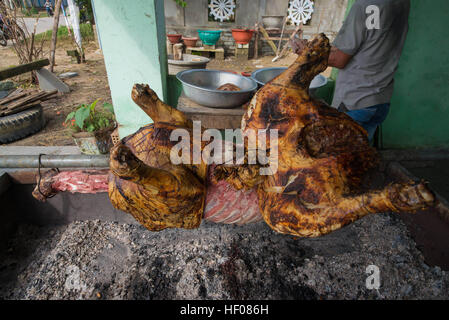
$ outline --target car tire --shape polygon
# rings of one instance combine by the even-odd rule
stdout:
[[[43,128],[45,124],[45,120],[43,112],[42,106],[38,106],[28,110],[15,114],[8,116],[0,117],[0,144],[10,143],[24,138],[39,131]]]

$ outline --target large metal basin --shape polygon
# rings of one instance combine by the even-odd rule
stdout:
[[[232,108],[240,106],[249,101],[257,90],[257,83],[252,79],[228,72],[215,70],[201,70],[195,69],[183,71],[177,74],[177,78],[182,84],[184,93],[188,98],[201,105],[214,108]],[[217,90],[219,87],[229,83],[235,85],[241,89],[241,91],[227,91]]]
[[[263,68],[265,69],[260,69],[252,73],[251,77],[257,82],[260,88],[273,79],[278,76],[289,68]],[[322,75],[317,75],[313,80],[310,85],[309,90],[312,95],[316,92],[317,89],[326,85],[328,81],[327,78]]]

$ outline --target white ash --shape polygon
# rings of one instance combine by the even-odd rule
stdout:
[[[438,267],[429,267],[400,219],[392,213],[367,217],[328,236],[315,239],[299,239],[275,233],[263,223],[240,227],[204,223],[198,230],[167,230],[154,234],[140,226],[96,221],[76,222],[67,226],[53,227],[22,226],[11,240],[7,250],[0,258],[0,299],[449,299],[449,274]],[[366,289],[366,268],[370,265],[379,266],[381,286],[379,290]]]

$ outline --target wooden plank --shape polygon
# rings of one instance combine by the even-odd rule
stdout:
[[[263,36],[266,40],[272,49],[276,56],[277,48],[273,41],[269,39],[269,36],[266,30],[261,26],[259,26],[259,29]]]
[[[37,106],[41,104],[41,101],[36,101],[25,105],[9,110],[4,111],[0,113],[0,116],[7,116],[21,112],[22,112]]]
[[[284,19],[284,21],[281,34],[280,37],[278,46],[276,54],[276,56],[279,56],[279,53],[281,49],[282,41],[285,29],[288,19],[286,16]]]
[[[58,92],[57,90],[50,92],[41,92],[27,96],[23,98],[13,102],[12,104],[0,106],[0,116],[6,116],[18,113],[40,105],[42,101],[48,100],[50,98]]]
[[[187,53],[195,51],[204,52],[224,52],[224,48],[219,48],[211,49],[203,47],[190,47],[186,49],[189,52]]]
[[[48,59],[44,59],[40,60],[14,67],[1,70],[0,71],[0,81],[19,75],[24,73],[33,71],[41,69],[44,67],[49,65],[50,63]]]
[[[29,103],[34,101],[39,100],[42,95],[42,93],[40,93],[36,94],[28,95],[12,103],[7,105],[3,105],[1,109],[6,110],[11,110],[17,107],[28,104]]]
[[[1,108],[0,109],[5,110],[5,109],[10,110],[12,110],[19,107],[27,105],[33,102],[39,101],[43,101],[47,100],[58,92],[56,89],[55,91],[49,92],[41,92],[27,96],[18,100],[11,104],[5,105]]]
[[[0,101],[0,105],[5,105],[9,103],[22,98],[28,95],[26,94],[28,93],[23,93],[12,96],[10,96],[14,94],[14,93],[9,96],[1,100]]]
[[[259,32],[259,28],[258,23],[256,23],[255,28],[255,47],[254,58],[257,59],[258,59],[258,54],[259,56],[258,52],[259,34],[260,34]]]
[[[285,41],[289,40],[287,38],[273,37],[269,37],[268,40],[266,39],[262,39],[262,41],[268,41],[269,40],[274,41],[278,41],[280,40]]]
[[[246,111],[241,107],[232,108],[230,109],[212,108],[204,106],[198,104],[186,97],[184,93],[182,93],[178,100],[178,105],[177,109],[185,113],[191,113],[207,115],[228,116],[239,116],[240,118],[244,115]]]
[[[302,31],[301,29],[303,25],[301,22],[300,24],[291,35],[288,42],[284,45],[284,47],[279,55],[278,55],[271,61],[274,62],[283,57],[287,51],[287,50],[289,46],[289,42],[293,40],[296,34],[299,33],[300,35],[300,39],[302,36]]]

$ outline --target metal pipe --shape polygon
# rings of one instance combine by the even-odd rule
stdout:
[[[41,168],[109,168],[109,155],[43,155],[41,157]],[[0,155],[0,168],[39,168],[39,155]]]

